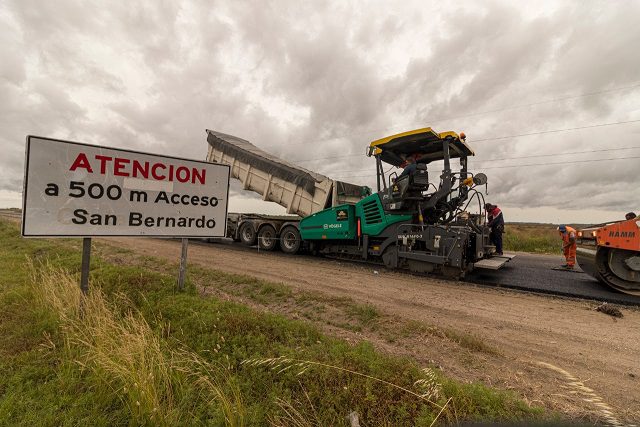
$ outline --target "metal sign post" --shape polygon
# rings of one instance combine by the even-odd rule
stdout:
[[[83,238],[82,260],[81,263],[81,275],[80,288],[83,295],[87,295],[89,290],[88,286],[90,265],[91,245],[91,238]]]
[[[184,288],[184,283],[186,272],[187,260],[188,238],[182,238],[182,247],[180,265],[179,269],[178,282],[178,289],[183,290]]]

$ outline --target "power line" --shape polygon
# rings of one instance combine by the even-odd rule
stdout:
[[[528,164],[518,165],[496,166],[492,167],[482,168],[483,169],[498,169],[519,167],[542,166],[553,165],[557,165],[585,163],[605,161],[623,160],[640,159],[640,156],[630,156],[632,157],[616,158],[598,159],[584,160],[580,160],[560,162],[552,162]]]
[[[465,118],[522,108],[562,101],[581,98],[630,89],[634,89],[640,87],[640,82],[635,82],[632,85],[592,92],[583,93],[575,95],[571,95],[523,104],[518,104],[480,112],[468,113],[460,115],[441,118],[424,120],[423,123],[433,123],[456,119]],[[310,141],[307,143],[313,143],[329,141],[366,134],[382,132],[414,125],[414,123],[409,123],[405,125],[400,125],[384,128],[375,129],[347,134],[330,138],[326,138]]]
[[[640,156],[633,156],[629,157],[619,158],[595,159],[585,160],[580,160],[557,162],[551,162],[527,164],[511,165],[488,167],[483,167],[482,170],[495,169],[513,168],[528,167],[538,166],[559,165],[586,163],[605,161],[623,160],[640,159]],[[351,178],[366,177],[373,176],[370,174],[365,175],[336,175],[335,178]]]
[[[511,157],[488,159],[485,160],[479,159],[475,161],[483,163],[485,162],[509,160],[522,159],[532,158],[547,157],[553,157],[569,155],[582,154],[602,152],[640,149],[640,146],[632,146],[634,147],[629,147],[611,148],[591,150],[569,152],[546,154],[525,156]],[[470,158],[470,160],[475,160],[475,159]]]
[[[546,134],[564,132],[586,129],[619,125],[640,122],[640,119],[635,119],[633,120],[623,121],[581,126],[577,127],[556,129],[519,134],[487,138],[469,140],[468,142],[471,143],[499,140],[529,136]],[[340,158],[345,158],[367,156],[364,154],[348,154],[350,155],[335,156],[313,159],[291,160],[297,162],[309,162]]]
[[[640,87],[640,83],[637,83],[631,86],[617,88],[581,94],[556,98],[524,104],[515,105],[496,109],[479,112],[458,116],[452,116],[447,118],[430,120],[428,122],[435,122],[470,117],[515,109],[555,102],[573,99],[618,91]]]
[[[513,160],[520,159],[534,158],[545,157],[555,157],[569,155],[584,154],[602,152],[640,149],[640,146],[635,146],[631,147],[627,147],[613,148],[590,150],[579,151],[558,153],[524,156],[510,157],[487,159],[483,160],[481,159],[475,160],[473,157],[468,159],[475,162],[483,163],[495,161]],[[368,170],[368,168],[361,168],[363,169],[349,170],[341,170],[336,172],[344,173],[361,172]]]
[[[545,134],[563,132],[570,131],[593,128],[626,124],[640,122],[640,119],[636,119],[634,120],[624,121],[581,126],[579,127],[567,128],[550,130],[528,133],[497,137],[489,138],[477,139],[469,141],[474,143],[488,141],[522,137],[528,136]]]

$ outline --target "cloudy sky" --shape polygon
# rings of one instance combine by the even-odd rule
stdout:
[[[371,140],[427,125],[438,131],[464,131],[477,154],[470,166],[489,175],[489,200],[503,207],[507,221],[569,222],[596,222],[623,217],[627,211],[640,209],[640,1],[570,1],[546,2],[474,1],[441,2],[413,1],[147,1],[112,2],[69,0],[0,0],[0,207],[21,206],[25,136],[29,134],[198,159],[206,157],[206,128],[236,135],[301,166],[349,182],[374,186],[375,162],[362,154]],[[231,210],[281,212],[280,207],[268,206],[233,186]]]

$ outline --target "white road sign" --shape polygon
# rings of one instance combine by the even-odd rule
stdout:
[[[225,235],[229,185],[229,166],[85,144],[33,136],[27,136],[23,205],[22,235],[26,237],[119,236],[213,237]]]

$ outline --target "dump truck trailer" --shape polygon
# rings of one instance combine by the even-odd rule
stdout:
[[[353,204],[372,192],[369,188],[331,179],[325,176],[291,164],[259,149],[254,145],[242,139],[207,129],[209,148],[207,158],[210,162],[226,164],[231,166],[231,177],[240,180],[244,189],[260,194],[264,200],[276,203],[286,208],[286,213],[305,217],[329,207],[344,204]]]
[[[479,189],[486,184],[486,175],[479,173],[474,175],[467,170],[467,157],[475,154],[461,136],[454,132],[437,133],[430,128],[423,128],[372,141],[367,154],[376,160],[377,192],[366,187],[335,180],[289,163],[261,150],[247,140],[207,129],[208,150],[207,161],[231,165],[231,176],[243,183],[243,188],[260,194],[264,200],[274,202],[286,208],[287,213],[298,217],[275,218],[270,216],[239,214],[230,220],[230,236],[247,244],[257,243],[261,249],[274,250],[278,245],[283,252],[294,254],[303,249],[317,253],[347,258],[381,262],[389,268],[441,274],[454,277],[462,277],[474,268],[498,269],[513,256],[496,256],[494,247],[489,243],[489,231],[483,214],[484,198]],[[385,175],[383,164],[404,167],[411,158],[416,160],[410,173]],[[443,160],[444,166],[441,175],[429,176],[429,164]],[[466,209],[473,202],[477,203],[479,213],[469,213]],[[459,159],[460,169],[456,171],[451,168],[451,159]]]

